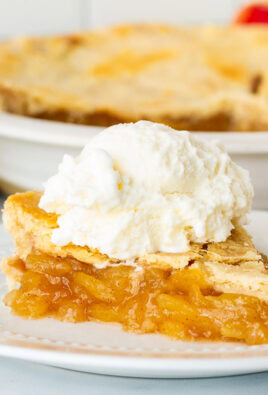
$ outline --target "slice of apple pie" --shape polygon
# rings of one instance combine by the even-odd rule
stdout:
[[[27,192],[9,197],[5,204],[4,213],[4,222],[16,245],[15,255],[3,260],[2,267],[8,278],[11,290],[4,298],[5,304],[11,308],[13,312],[27,318],[53,317],[64,321],[77,322],[94,320],[120,323],[126,330],[141,333],[160,333],[183,340],[234,340],[254,344],[268,343],[268,275],[265,258],[256,250],[246,230],[241,227],[236,227],[225,242],[214,243],[191,243],[190,250],[185,253],[149,253],[134,260],[126,261],[108,257],[94,249],[78,246],[71,243],[61,247],[52,243],[51,236],[54,229],[58,227],[56,214],[46,212],[39,207],[40,192]]]

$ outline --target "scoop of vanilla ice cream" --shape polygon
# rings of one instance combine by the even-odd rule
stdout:
[[[213,142],[203,141],[187,132],[178,132],[165,125],[142,121],[135,123],[121,124],[110,127],[99,134],[88,143],[77,158],[65,155],[56,175],[49,179],[45,185],[45,190],[40,202],[40,207],[47,211],[59,214],[58,228],[53,231],[52,242],[61,246],[71,243],[97,249],[108,256],[124,260],[158,251],[175,253],[187,251],[191,242],[218,242],[226,240],[234,226],[245,223],[247,214],[250,210],[253,193],[248,172],[234,163],[223,149]]]

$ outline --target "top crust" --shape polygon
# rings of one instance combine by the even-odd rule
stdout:
[[[207,26],[191,28],[179,28],[157,25],[121,26],[101,31],[59,37],[11,40],[0,45],[0,106],[5,111],[36,117],[85,124],[106,126],[120,122],[129,122],[144,119],[167,124],[177,129],[223,131],[255,131],[268,129],[268,29],[261,26],[233,26],[223,27]]]
[[[189,269],[198,268],[204,273],[209,284],[218,292],[237,293],[256,296],[268,302],[268,287],[267,260],[257,251],[252,243],[251,238],[243,228],[236,228],[225,242],[204,244],[192,243],[190,251],[181,254],[169,253],[161,253],[147,254],[136,259],[135,264],[141,266],[150,265],[165,270],[181,269],[187,266]],[[46,212],[38,207],[41,193],[33,191],[10,196],[5,204],[3,216],[5,226],[13,238],[16,245],[15,256],[2,260],[2,269],[6,273],[9,283],[13,287],[20,279],[24,272],[19,263],[25,259],[29,253],[42,253],[63,258],[69,257],[91,265],[100,265],[99,267],[121,263],[120,262],[87,247],[82,247],[69,244],[63,247],[56,246],[51,241],[52,230],[57,227],[57,215]],[[128,264],[126,261],[121,264]]]
[[[8,198],[5,204],[3,218],[6,229],[8,230],[15,242],[17,247],[17,254],[23,259],[30,253],[37,250],[50,255],[55,255],[64,258],[68,256],[88,264],[118,263],[120,260],[112,259],[96,250],[84,247],[69,244],[63,247],[59,247],[51,242],[51,236],[52,232],[57,226],[57,215],[52,213],[47,213],[38,207],[41,193],[33,191],[13,195]],[[255,261],[261,261],[261,255],[258,253],[245,229],[241,228],[236,228],[226,242],[204,244],[196,243],[192,243],[190,251],[183,253],[152,253],[139,257],[136,261],[137,264],[146,265],[151,265],[166,269],[174,268],[180,269],[193,262],[220,262],[234,265],[242,262]]]

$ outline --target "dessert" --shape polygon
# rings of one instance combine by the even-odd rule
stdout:
[[[15,254],[1,262],[11,289],[3,301],[15,313],[27,318],[51,317],[70,322],[95,321],[120,323],[124,329],[138,333],[161,333],[181,340],[235,340],[253,344],[268,343],[268,278],[266,258],[256,250],[244,226],[250,208],[253,192],[248,173],[234,163],[217,143],[201,141],[187,132],[176,132],[167,126],[144,121],[134,124],[123,124],[110,127],[91,140],[76,159],[65,155],[56,175],[47,181],[43,193],[33,191],[12,195],[6,200],[3,217],[5,226],[16,244]]]
[[[268,131],[268,96],[267,92],[268,44],[268,31],[265,26],[255,25],[206,26],[181,28],[148,24],[120,26],[100,31],[48,38],[31,38],[12,40],[0,44],[0,105],[4,111],[35,117],[84,124],[106,126],[122,122],[133,122],[144,119],[167,124],[176,129],[219,131]]]

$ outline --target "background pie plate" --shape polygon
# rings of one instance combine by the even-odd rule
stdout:
[[[89,140],[104,128],[98,127],[77,125],[37,119],[4,113],[0,113],[0,187],[4,192],[11,193],[19,191],[36,189],[41,191],[43,182],[49,177],[55,173],[58,165],[65,153],[77,155]],[[268,172],[268,132],[216,132],[192,132],[200,137],[206,139],[215,139],[221,142],[237,163],[249,170],[255,192],[253,207],[259,209],[268,209],[268,184],[266,180]]]

